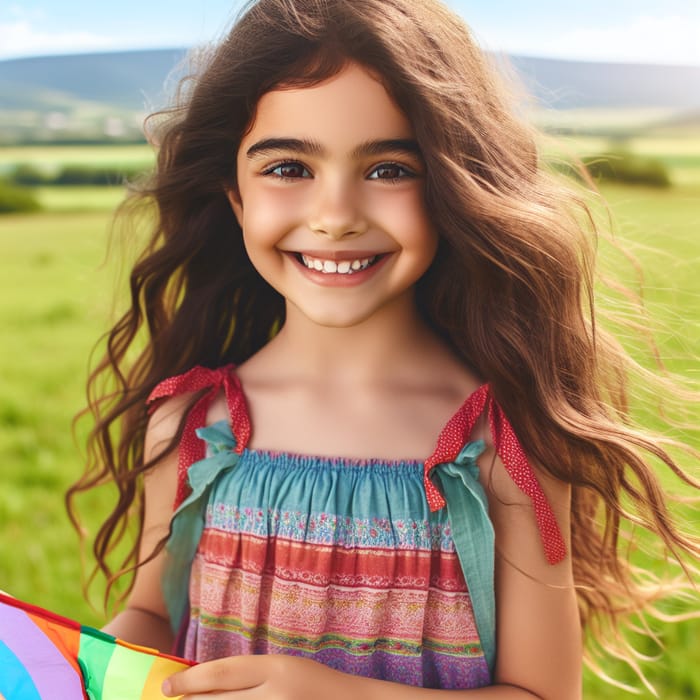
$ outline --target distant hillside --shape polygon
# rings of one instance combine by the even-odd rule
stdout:
[[[45,140],[140,139],[143,113],[166,103],[165,83],[168,76],[186,55],[186,48],[31,58],[0,61],[0,143]],[[521,81],[542,106],[557,110],[600,108],[660,108],[674,114],[700,110],[700,67],[681,67],[591,63],[514,56],[510,59]]]
[[[154,50],[28,58],[0,61],[0,109],[22,109],[36,95],[58,94],[75,100],[108,104],[122,109],[143,110],[145,99],[151,100],[157,98],[162,92],[165,79],[186,53],[185,49]],[[46,99],[40,98],[39,103],[46,103]]]
[[[700,108],[700,67],[607,63],[593,63],[513,56],[511,60],[526,88],[545,106],[556,109],[587,108],[621,108],[625,107],[644,108],[664,108],[681,111]]]
[[[185,48],[31,58],[0,61],[0,144],[35,142],[135,141],[143,140],[142,126],[144,114],[167,103],[165,89],[166,79],[187,54]]]

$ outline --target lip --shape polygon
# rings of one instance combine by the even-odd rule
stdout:
[[[352,287],[360,285],[372,278],[384,265],[391,256],[391,253],[382,253],[363,251],[338,251],[334,254],[329,251],[325,252],[319,251],[298,251],[304,255],[321,259],[337,261],[352,260],[360,258],[369,258],[379,255],[379,260],[372,265],[363,270],[356,271],[351,274],[325,273],[309,268],[297,259],[298,252],[284,251],[287,256],[307,279],[320,286],[329,287]]]

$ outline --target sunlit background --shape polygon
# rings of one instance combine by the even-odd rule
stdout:
[[[452,0],[449,4],[471,24],[483,45],[489,49],[528,55],[583,60],[694,65],[700,65],[700,4],[695,0],[593,0],[579,3],[564,3],[557,0],[546,0],[534,3],[515,0],[484,1]],[[0,58],[92,51],[111,51],[127,49],[188,46],[211,40],[227,25],[241,4],[225,0],[203,0],[187,3],[146,2],[127,0],[117,3],[98,3],[91,0],[11,0],[0,5]]]

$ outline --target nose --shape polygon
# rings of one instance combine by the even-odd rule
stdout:
[[[346,178],[338,177],[317,181],[309,217],[309,226],[313,232],[335,240],[362,235],[367,229],[367,222],[364,214],[362,197],[356,186]]]

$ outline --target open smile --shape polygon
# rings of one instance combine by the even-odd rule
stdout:
[[[351,275],[365,270],[378,262],[383,255],[379,254],[363,257],[350,258],[341,260],[318,257],[303,253],[295,253],[296,259],[307,268],[325,274],[332,274]]]
[[[364,282],[375,274],[391,256],[391,252],[374,253],[367,251],[340,251],[336,252],[326,251],[285,251],[286,255],[294,261],[305,277],[317,284],[324,286],[355,286]]]

